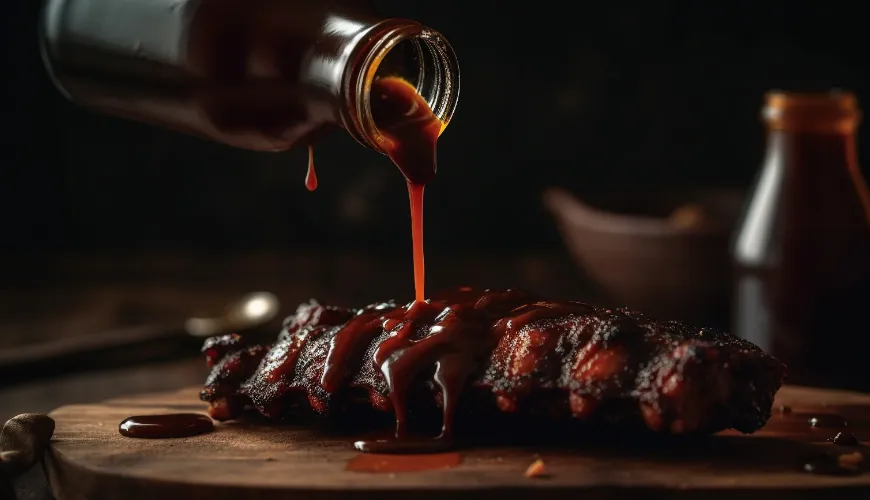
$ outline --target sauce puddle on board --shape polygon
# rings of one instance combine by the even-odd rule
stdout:
[[[134,416],[123,420],[119,425],[119,432],[124,436],[132,438],[145,438],[156,439],[188,437],[208,433],[214,430],[214,424],[211,418],[202,414],[182,413],[176,414]]]
[[[866,473],[866,460],[859,438],[850,430],[852,426],[848,419],[831,408],[825,408],[819,411],[795,411],[789,406],[780,406],[778,410],[770,419],[759,434],[763,436],[812,443],[813,450],[799,455],[798,467],[804,472],[817,475],[852,476]],[[828,446],[817,446],[823,442]],[[863,427],[859,421],[859,427]]]
[[[463,460],[460,453],[451,453],[425,454],[407,454],[403,455],[367,453],[358,455],[347,463],[346,470],[356,472],[381,473],[397,473],[418,472],[430,470],[449,469],[459,466]]]
[[[860,446],[860,441],[853,433],[849,432],[839,432],[828,440],[834,444],[839,446],[856,447]]]

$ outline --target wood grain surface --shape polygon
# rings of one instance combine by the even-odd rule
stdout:
[[[808,415],[836,413],[849,419],[849,429],[859,437],[870,436],[870,396],[857,393],[786,386],[779,393],[773,417],[766,428],[750,437],[731,432],[692,441],[663,441],[654,446],[632,447],[630,442],[611,446],[587,446],[582,441],[560,445],[472,448],[441,460],[412,455],[399,457],[362,457],[351,448],[348,438],[288,424],[275,425],[259,420],[218,424],[214,433],[187,438],[163,440],[129,439],[118,434],[118,423],[132,415],[206,411],[197,398],[198,388],[109,400],[99,404],[63,406],[52,413],[58,424],[47,465],[54,494],[58,500],[145,499],[177,498],[214,500],[340,498],[470,498],[480,495],[496,495],[500,498],[574,498],[578,499],[619,498],[754,498],[870,498],[870,473],[843,477],[811,474],[801,471],[802,457],[816,449],[837,450],[826,441],[836,429],[812,429],[807,423]],[[524,471],[539,457],[545,463],[544,477],[527,478]],[[362,460],[381,465],[366,473],[347,469]],[[791,411],[781,412],[778,405],[787,405]]]

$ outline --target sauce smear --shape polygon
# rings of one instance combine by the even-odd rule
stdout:
[[[381,147],[406,178],[409,193],[412,228],[415,288],[415,299],[419,302],[425,301],[425,277],[423,235],[423,208],[424,188],[435,176],[437,169],[436,153],[438,139],[443,129],[443,124],[433,113],[428,104],[417,92],[413,85],[399,77],[384,77],[372,82],[370,108],[374,122],[385,138]]]
[[[347,464],[346,470],[354,472],[383,473],[392,473],[415,472],[430,470],[447,469],[455,467],[461,464],[462,458],[459,453],[452,453],[426,454],[404,455],[376,454],[362,454],[355,457]]]
[[[312,192],[316,190],[318,186],[318,181],[315,169],[313,157],[313,146],[309,145],[308,148],[308,167],[306,176],[305,180],[305,184],[307,189]]]
[[[185,413],[183,414],[176,414],[133,416],[122,421],[119,426],[119,432],[124,436],[132,438],[148,438],[152,439],[188,437],[214,431],[214,424],[211,418],[202,414]]]

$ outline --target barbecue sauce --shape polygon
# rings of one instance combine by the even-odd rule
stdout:
[[[802,461],[801,468],[808,473],[821,475],[842,476],[848,476],[857,475],[862,472],[860,468],[856,467],[845,467],[839,462],[838,457],[830,454],[818,452],[814,454]]]
[[[198,414],[172,414],[137,416],[130,417],[122,421],[119,425],[119,432],[124,436],[134,438],[149,438],[153,439],[189,437],[214,431],[214,425],[212,419],[204,415]]]
[[[395,438],[356,441],[355,446],[359,451],[375,453],[428,453],[441,452],[451,447],[454,434],[454,415],[467,383],[487,361],[501,338],[509,332],[519,330],[534,321],[590,312],[593,308],[583,303],[556,303],[540,302],[532,295],[518,290],[488,291],[481,294],[465,288],[421,302],[415,301],[403,306],[381,304],[364,309],[342,326],[330,341],[320,388],[327,393],[335,393],[347,384],[348,378],[356,376],[347,369],[360,364],[368,355],[372,366],[383,374],[388,386],[389,404],[396,416]],[[407,422],[409,388],[422,377],[431,380],[440,391],[442,420],[441,433],[434,439],[427,439],[408,433]],[[375,337],[386,333],[386,337],[372,353],[367,351]],[[423,326],[429,327],[425,334],[418,329]]]
[[[788,365],[788,383],[859,389],[870,389],[870,370],[866,369],[870,338],[864,330],[870,298],[870,194],[858,166],[855,139],[859,113],[855,97],[847,93],[834,92],[827,94],[803,94],[775,93],[768,95],[764,112],[768,130],[766,159],[736,235],[733,251],[737,272],[734,333],[755,343]]]
[[[308,150],[308,168],[305,180],[305,184],[307,189],[312,192],[316,190],[318,185],[318,181],[315,169],[313,157],[313,146],[309,145]]]
[[[373,120],[383,135],[381,146],[383,150],[399,169],[406,179],[410,201],[413,248],[415,300],[421,303],[425,298],[425,274],[423,240],[423,202],[425,186],[434,178],[437,170],[436,155],[437,141],[445,125],[433,113],[428,104],[406,80],[396,77],[384,77],[373,81],[370,94],[370,106]]]
[[[447,453],[412,455],[404,455],[362,454],[355,457],[347,464],[346,470],[354,472],[383,473],[392,474],[396,473],[419,472],[429,470],[449,469],[461,465],[462,457],[458,452]]]
[[[853,433],[849,432],[839,432],[828,440],[835,445],[841,446],[852,447],[856,447],[860,445],[860,441]]]

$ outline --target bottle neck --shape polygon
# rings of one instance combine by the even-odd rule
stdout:
[[[835,90],[822,93],[808,93],[775,91],[767,94],[762,116],[768,130],[768,163],[778,164],[796,173],[807,175],[833,170],[858,172],[855,134],[860,120],[860,111],[855,97],[852,93]]]
[[[798,170],[791,172],[806,175],[821,174],[825,172],[840,171],[859,172],[856,142],[854,130],[838,129],[817,130],[772,128],[768,130],[767,151],[768,161],[781,164],[788,170]]]
[[[413,21],[402,19],[387,19],[374,24],[360,40],[350,57],[341,81],[341,119],[344,126],[353,138],[362,144],[385,154],[386,138],[372,117],[370,94],[372,85],[377,77],[400,77],[412,85],[429,106],[435,116],[442,124],[442,132],[450,121],[458,103],[459,91],[459,68],[456,56],[446,39],[439,33]]]

